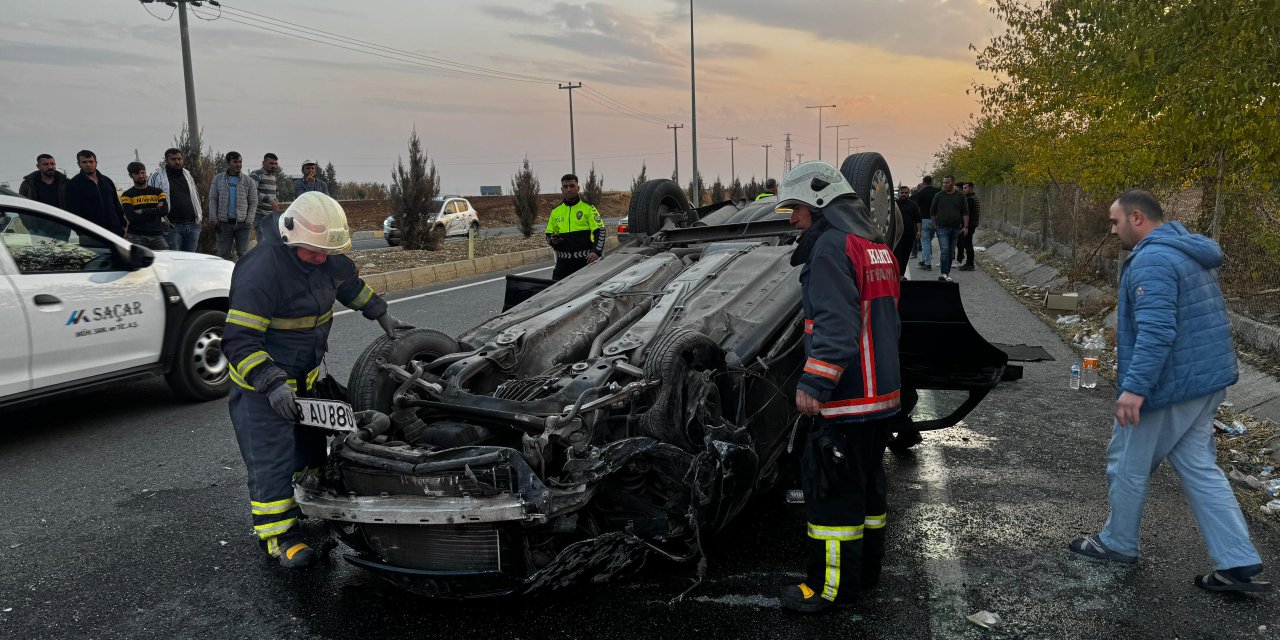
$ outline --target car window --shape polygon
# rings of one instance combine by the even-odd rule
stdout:
[[[115,245],[106,239],[50,216],[34,212],[9,210],[0,214],[0,239],[12,257],[20,273],[25,274],[69,273],[115,271],[120,269],[115,265]]]
[[[459,202],[455,200],[456,201],[450,201],[446,207],[446,213],[451,214],[455,214],[459,212]]]
[[[458,208],[459,213],[466,213],[470,209],[468,201],[463,200],[456,201]]]

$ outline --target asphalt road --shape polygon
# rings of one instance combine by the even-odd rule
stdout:
[[[759,499],[723,533],[705,543],[709,555],[705,579],[694,587],[694,567],[656,562],[624,584],[598,585],[552,598],[472,604],[438,603],[408,594],[342,562],[336,553],[312,571],[290,575],[262,558],[250,532],[244,470],[222,400],[193,406],[174,400],[160,380],[126,385],[37,408],[0,414],[0,514],[0,638],[395,638],[428,637],[565,638],[656,637],[683,638],[1213,638],[1274,637],[1280,617],[1274,598],[1205,593],[1191,585],[1191,576],[1209,563],[1174,476],[1166,467],[1156,473],[1144,528],[1144,560],[1131,567],[1080,561],[1064,548],[1072,536],[1098,530],[1106,516],[1105,450],[1113,390],[1071,391],[1067,388],[1070,349],[984,273],[955,273],[973,323],[990,341],[1043,345],[1058,361],[1026,364],[1024,379],[993,392],[962,426],[931,434],[908,458],[887,457],[891,487],[885,579],[880,589],[853,606],[819,617],[798,617],[780,609],[773,595],[779,585],[798,580],[804,520],[771,494]],[[410,323],[456,334],[499,310],[502,285],[488,277],[396,295],[395,315]],[[330,363],[339,379],[379,329],[355,313],[335,317]],[[1255,541],[1271,567],[1280,559],[1277,526],[1250,520]],[[1005,622],[995,631],[981,630],[964,619],[979,610],[997,612]],[[319,537],[320,526],[308,522],[305,530]]]
[[[384,238],[366,238],[352,240],[352,248],[355,250],[360,250],[384,248],[389,246]],[[519,233],[519,228],[514,226],[509,227],[494,227],[492,228],[482,227],[479,233],[479,237],[494,237],[515,235]],[[455,236],[447,238],[448,241],[465,241],[466,235],[461,236]]]

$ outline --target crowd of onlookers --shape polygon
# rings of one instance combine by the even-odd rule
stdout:
[[[128,189],[119,190],[114,181],[99,171],[96,154],[88,149],[77,153],[78,174],[69,178],[57,168],[56,158],[49,154],[40,154],[36,159],[37,170],[23,178],[18,192],[24,197],[63,209],[124,237],[133,243],[159,250],[196,251],[205,217],[197,184],[190,171],[184,167],[184,153],[175,147],[165,151],[163,165],[150,174],[143,162],[130,162],[126,168],[130,181]],[[275,153],[265,153],[260,168],[244,174],[242,154],[232,151],[225,155],[226,169],[213,176],[207,191],[209,217],[214,223],[219,255],[227,260],[241,256],[250,249],[250,228],[254,229],[259,242],[277,236],[275,212],[280,211],[277,181],[284,177]],[[293,189],[295,196],[308,191],[319,191],[328,195],[328,185],[320,179],[318,163],[307,160],[302,165],[302,177],[294,180]]]
[[[933,241],[936,237],[939,256],[940,279],[949,281],[953,258],[960,271],[974,270],[974,250],[972,237],[980,221],[980,202],[974,192],[972,182],[957,183],[954,176],[948,175],[943,178],[943,188],[934,186],[932,176],[926,176],[914,190],[905,185],[899,187],[897,203],[902,216],[904,232],[901,240],[893,250],[904,273],[909,262],[919,256],[918,268],[925,271],[932,270]]]

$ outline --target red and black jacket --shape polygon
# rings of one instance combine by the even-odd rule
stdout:
[[[900,287],[897,263],[889,247],[823,224],[806,263],[800,275],[805,323],[806,364],[797,386],[820,402],[822,417],[835,422],[865,422],[889,417],[899,412],[901,385],[898,354],[900,331],[898,304]]]

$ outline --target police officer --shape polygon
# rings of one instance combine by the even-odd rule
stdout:
[[[808,549],[805,581],[784,587],[780,597],[784,607],[803,612],[818,612],[878,584],[884,548],[884,529],[887,515],[886,480],[882,460],[890,429],[889,421],[900,409],[898,266],[885,238],[872,224],[868,210],[836,168],[821,161],[800,164],[785,176],[775,211],[790,215],[791,223],[803,231],[791,263],[804,266],[800,274],[807,359],[796,389],[796,409],[815,420],[802,457],[802,483],[808,523]]]
[[[766,198],[773,197],[777,194],[777,183],[775,179],[771,178],[767,178],[764,185],[764,190],[755,198],[755,202]]]
[[[552,211],[546,229],[547,242],[556,252],[556,264],[552,278],[558,281],[601,258],[604,250],[606,232],[599,211],[579,197],[578,177],[573,174],[565,174],[561,180],[563,202]]]
[[[352,246],[346,217],[338,202],[318,191],[300,194],[281,216],[278,223],[279,243],[269,243],[245,254],[234,269],[222,348],[231,365],[230,415],[247,471],[254,529],[265,552],[288,568],[306,567],[316,561],[316,554],[293,529],[301,512],[293,499],[292,476],[301,470],[320,466],[326,453],[324,433],[296,425],[301,413],[294,397],[312,395],[327,347],[335,300],[377,322],[390,338],[397,329],[412,328],[389,315],[386,303],[362,281],[352,260],[342,254]]]

